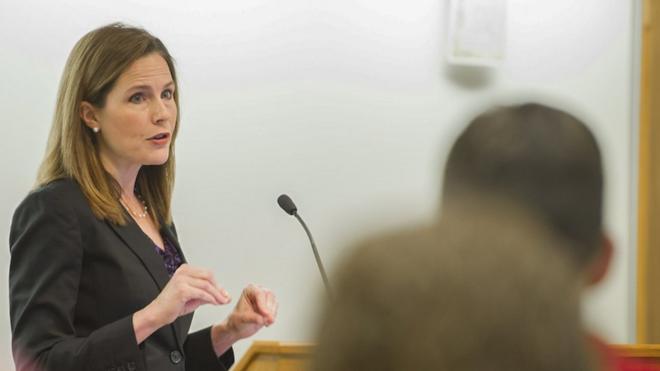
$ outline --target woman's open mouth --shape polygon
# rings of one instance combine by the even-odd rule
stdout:
[[[147,139],[155,144],[159,145],[163,145],[168,143],[169,142],[170,134],[166,132],[162,132]]]

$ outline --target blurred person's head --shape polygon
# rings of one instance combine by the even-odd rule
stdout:
[[[603,174],[600,151],[594,136],[584,123],[566,112],[539,104],[530,103],[514,106],[498,107],[483,113],[472,120],[456,141],[451,149],[446,166],[442,202],[444,211],[449,208],[459,208],[461,203],[475,195],[489,195],[506,199],[528,208],[547,223],[555,232],[572,242],[569,253],[580,269],[587,272],[587,281],[594,282],[600,280],[606,271],[611,253],[611,244],[602,231],[603,208]]]
[[[312,371],[371,370],[508,371],[513,370],[546,371],[569,370],[587,370],[590,363],[580,322],[579,291],[574,276],[577,272],[568,264],[566,255],[558,252],[554,245],[563,243],[541,226],[524,217],[505,213],[501,209],[492,217],[459,217],[445,218],[436,226],[414,229],[375,238],[360,245],[340,264],[334,288],[336,295],[326,308],[313,365]]]

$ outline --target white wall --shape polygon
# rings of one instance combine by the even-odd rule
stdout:
[[[257,336],[262,339],[309,340],[317,301],[324,294],[307,241],[298,224],[279,209],[274,201],[279,193],[289,192],[313,231],[327,265],[331,268],[345,246],[358,235],[434,216],[442,166],[449,144],[471,112],[490,103],[538,96],[569,108],[588,119],[601,142],[607,171],[606,222],[618,247],[614,267],[607,281],[587,302],[587,320],[615,343],[633,340],[634,247],[631,223],[635,210],[631,200],[634,196],[633,100],[636,26],[632,2],[617,0],[509,0],[508,56],[503,66],[491,72],[447,67],[443,57],[447,8],[444,0],[298,0],[189,1],[161,1],[153,4],[128,0],[93,2],[78,0],[54,2],[0,1],[0,110],[3,114],[3,134],[0,138],[0,166],[3,180],[0,195],[0,235],[7,239],[12,212],[30,187],[45,146],[59,77],[69,51],[78,38],[92,28],[117,20],[143,26],[164,40],[179,63],[182,121],[178,147],[178,172],[174,214],[188,260],[211,269],[235,297],[247,282],[260,282],[277,292],[281,305],[278,323]],[[10,368],[7,294],[0,295],[0,370]],[[200,327],[222,318],[229,309],[199,309],[193,326]],[[6,246],[0,253],[5,262],[10,257]],[[249,343],[245,342],[236,347],[240,355]],[[7,276],[7,263],[0,265],[3,277]]]

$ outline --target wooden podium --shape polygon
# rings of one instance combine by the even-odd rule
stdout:
[[[275,341],[255,341],[240,360],[231,371],[307,371],[308,364],[313,345],[306,343],[283,343]]]
[[[231,371],[307,371],[308,364],[313,345],[308,343],[285,343],[274,341],[255,341],[241,359],[234,367]],[[628,344],[624,345],[612,345],[613,349],[623,357],[649,362],[656,365],[660,368],[660,344]]]

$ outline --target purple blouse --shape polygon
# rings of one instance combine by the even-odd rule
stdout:
[[[165,267],[170,278],[178,268],[183,262],[181,255],[179,254],[177,250],[170,242],[167,238],[163,238],[164,249],[160,249],[158,246],[154,244],[154,247],[158,253],[163,259]]]

